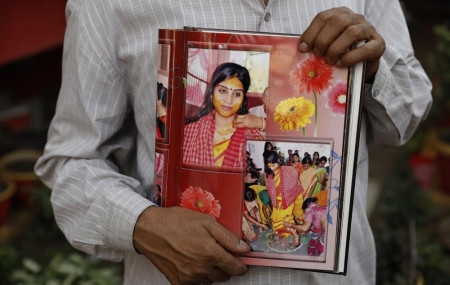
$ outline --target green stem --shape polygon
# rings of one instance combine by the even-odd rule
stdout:
[[[318,103],[317,96],[315,91],[313,91],[315,102],[315,117],[314,132],[314,136],[317,137],[317,133],[318,119]]]
[[[302,127],[303,135],[306,136],[306,128],[304,127]]]

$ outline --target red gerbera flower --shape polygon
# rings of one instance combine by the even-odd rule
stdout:
[[[221,208],[218,200],[215,200],[213,195],[209,192],[201,188],[196,186],[195,187],[189,186],[182,194],[180,206],[193,210],[210,215],[211,217],[215,218],[219,217]]]
[[[337,82],[335,86],[330,89],[326,96],[327,96],[328,100],[326,104],[326,107],[331,110],[333,115],[339,115],[343,116],[345,113],[347,98],[347,86],[345,83],[341,82]]]
[[[290,81],[296,88],[298,93],[301,94],[306,91],[308,93],[312,91],[319,94],[323,91],[328,88],[330,84],[330,80],[333,79],[333,71],[332,67],[325,62],[323,58],[319,58],[315,56],[313,56],[302,60],[291,70],[290,75]]]

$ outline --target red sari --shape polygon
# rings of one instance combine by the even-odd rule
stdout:
[[[198,121],[187,124],[184,128],[183,155],[183,163],[201,166],[209,166],[216,167],[214,159],[213,142],[215,130],[215,118],[214,120],[215,111],[212,111],[211,113],[199,119]],[[229,144],[224,153],[224,159],[221,167],[230,168],[244,168],[246,159],[245,155],[247,139],[255,139],[260,140],[264,138],[259,131],[255,129],[238,128],[231,137]]]

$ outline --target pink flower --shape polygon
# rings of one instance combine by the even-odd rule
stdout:
[[[215,200],[213,195],[209,192],[197,186],[193,187],[189,186],[182,194],[180,206],[203,213],[207,214],[214,218],[219,217],[221,208],[218,200]]]
[[[333,115],[337,115],[344,116],[346,107],[347,97],[347,84],[346,84],[342,82],[337,82],[335,86],[332,87],[329,91],[326,96],[328,99],[327,104],[326,102],[326,107],[331,110]]]
[[[319,58],[315,56],[311,56],[313,57],[306,58],[302,60],[291,70],[290,75],[290,81],[294,86],[299,94],[312,91],[318,94],[325,90],[330,86],[330,82],[333,77],[333,68],[325,62],[323,58]]]

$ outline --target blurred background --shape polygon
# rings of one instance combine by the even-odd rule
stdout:
[[[0,2],[0,219],[0,284],[122,284],[122,268],[120,264],[104,262],[73,250],[55,224],[49,199],[50,191],[39,182],[32,171],[37,157],[41,154],[46,140],[46,132],[54,111],[61,80],[62,45],[65,27],[64,0],[16,0]],[[450,86],[450,2],[446,0],[403,0],[403,5],[416,54],[433,82],[433,107],[428,118],[420,127],[410,142],[401,147],[383,146],[371,146],[368,212],[374,233],[377,247],[377,284],[450,284],[450,178],[450,144]]]

